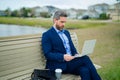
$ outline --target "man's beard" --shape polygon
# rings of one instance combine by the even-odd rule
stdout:
[[[56,24],[56,28],[59,30],[61,30],[65,27],[64,26],[60,27],[60,26]]]

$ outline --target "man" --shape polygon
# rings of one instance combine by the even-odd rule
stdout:
[[[78,75],[80,75],[81,79],[84,80],[101,80],[101,79],[96,70],[93,64],[89,58],[88,56],[79,57],[75,58],[75,54],[76,55],[78,54],[71,39],[70,34],[67,30],[64,29],[65,24],[67,20],[67,14],[63,11],[56,11],[53,17],[53,23],[54,23],[52,27],[49,30],[44,33],[43,32],[42,41],[42,48],[47,61],[46,62],[46,69],[49,69],[53,71],[58,68],[62,69],[63,73],[68,73]]]

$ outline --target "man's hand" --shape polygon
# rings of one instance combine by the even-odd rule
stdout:
[[[75,57],[68,54],[64,54],[64,60],[66,61],[70,61],[75,58]]]

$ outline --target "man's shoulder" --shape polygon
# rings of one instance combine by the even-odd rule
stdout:
[[[50,28],[48,29],[43,33],[49,32],[48,31],[52,28]]]
[[[48,29],[45,33],[44,31],[43,35],[50,35],[52,31],[52,28]]]

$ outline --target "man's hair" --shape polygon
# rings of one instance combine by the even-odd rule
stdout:
[[[56,11],[54,14],[53,19],[60,19],[60,17],[67,17],[67,13],[65,11],[59,10],[60,11]]]

